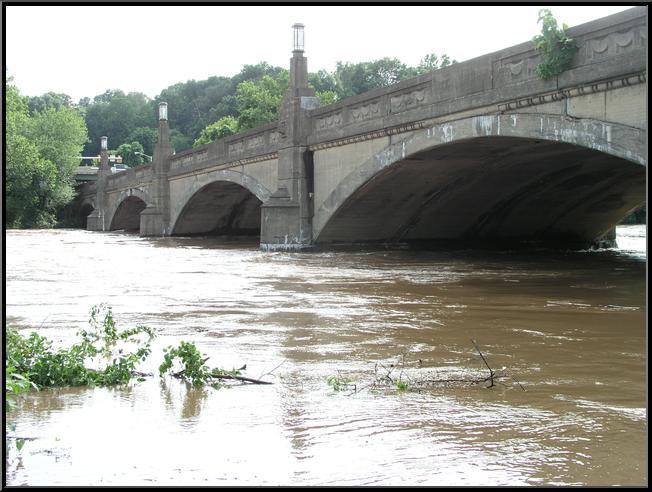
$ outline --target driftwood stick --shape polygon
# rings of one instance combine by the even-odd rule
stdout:
[[[493,387],[494,385],[494,372],[489,365],[486,360],[484,356],[473,339],[471,339],[472,342],[490,372],[490,376],[489,377],[491,384],[489,387]]]
[[[525,389],[517,379],[512,376],[510,376],[521,388],[523,391],[527,391]]]
[[[274,384],[271,382],[245,377],[226,374],[213,374],[212,377],[218,379],[232,379],[251,383],[256,384]]]
[[[268,375],[274,376],[273,372],[286,362],[284,360],[270,371],[260,375],[258,379],[262,378],[263,376]]]

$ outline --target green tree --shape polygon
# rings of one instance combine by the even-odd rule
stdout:
[[[541,9],[539,12],[538,22],[542,22],[542,30],[541,34],[534,37],[533,42],[537,50],[541,51],[542,61],[536,68],[537,75],[543,80],[547,80],[565,71],[569,66],[573,57],[578,50],[575,40],[568,37],[566,33],[568,27],[565,23],[560,30],[556,21],[549,9]]]
[[[344,98],[363,93],[376,88],[387,86],[416,75],[415,70],[411,68],[394,58],[383,58],[372,62],[350,63],[337,62],[336,69],[334,75],[337,82],[337,93],[340,98]]]
[[[152,157],[154,147],[158,139],[158,132],[156,129],[147,127],[137,127],[129,134],[128,139],[129,142],[139,142],[143,149],[142,152]]]
[[[287,89],[289,81],[289,72],[283,71],[277,76],[265,75],[258,81],[245,81],[240,83],[237,87],[236,97],[239,111],[238,120],[238,127],[241,131],[260,126],[276,120],[279,106]]]
[[[90,139],[85,148],[85,155],[98,155],[100,150],[100,138],[105,135],[109,137],[109,144],[116,147],[122,143],[131,143],[130,136],[136,128],[152,126],[156,123],[151,100],[141,93],[130,93],[126,94],[120,90],[111,90],[95,97],[92,102],[86,107],[85,118]]]
[[[325,106],[337,102],[338,98],[336,91],[327,90],[327,91],[316,92],[316,96],[317,96],[320,102],[320,106]]]
[[[322,92],[331,91],[336,93],[338,88],[337,80],[334,74],[328,72],[322,69],[315,73],[308,73],[308,79],[309,85],[318,93]]]
[[[192,148],[193,140],[176,129],[172,128],[170,131],[170,142],[175,151],[180,152]]]
[[[216,122],[206,127],[195,141],[192,147],[197,147],[211,142],[218,139],[234,134],[238,132],[238,121],[232,116],[225,116]]]
[[[29,116],[27,98],[20,96],[18,89],[10,83],[12,79],[7,79],[5,86],[6,111],[5,116],[5,177],[6,219],[9,227],[50,227],[56,224],[56,212],[73,198],[73,176],[79,162],[78,157],[87,138],[86,128],[82,117],[73,108],[63,107],[58,109],[51,108]]]
[[[433,71],[456,63],[458,62],[455,60],[451,60],[449,56],[445,54],[440,58],[434,53],[425,55],[425,57],[421,59],[419,64],[415,70],[416,74],[419,75]]]
[[[141,155],[144,151],[143,146],[139,142],[135,141],[129,144],[122,144],[116,149],[116,154],[122,157],[122,162],[129,167],[135,167],[139,165],[143,164],[144,160],[143,156]]]
[[[30,114],[32,114],[45,111],[52,108],[56,110],[60,109],[64,107],[68,108],[72,106],[72,101],[69,95],[51,92],[49,92],[40,96],[30,97],[28,104]]]

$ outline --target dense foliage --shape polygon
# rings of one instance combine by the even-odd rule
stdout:
[[[87,138],[87,130],[83,118],[77,109],[67,106],[65,98],[54,102],[44,96],[32,105],[30,99],[21,95],[10,79],[6,79],[5,86],[5,218],[8,227],[50,227],[56,225],[56,212],[73,199],[74,173],[79,163],[78,157]]]
[[[22,336],[14,329],[9,326],[6,330],[6,354],[5,365],[8,373],[19,374],[27,380],[39,387],[57,386],[106,385],[125,383],[130,380],[137,364],[145,360],[151,351],[150,342],[155,336],[155,332],[147,326],[138,326],[130,329],[119,331],[116,326],[111,309],[105,305],[93,306],[90,319],[91,329],[79,331],[80,341],[69,348],[54,349],[51,341],[33,332],[27,337]]]

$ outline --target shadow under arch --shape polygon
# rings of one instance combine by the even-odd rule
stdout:
[[[115,211],[111,220],[109,230],[122,230],[130,232],[140,232],[140,214],[147,206],[145,201],[141,198],[135,195],[131,195],[120,202]]]
[[[639,129],[590,120],[572,120],[552,115],[517,115],[513,114],[467,118],[415,131],[370,157],[339,182],[316,211],[313,226],[315,243],[410,242],[446,240],[483,241],[516,240],[573,244],[589,243],[601,236],[645,201],[645,133]]]
[[[115,205],[109,208],[106,215],[109,219],[109,230],[123,230],[131,232],[140,231],[140,213],[152,202],[147,192],[139,188],[130,188],[119,193]]]
[[[200,186],[195,186],[186,193],[187,198],[173,223],[172,235],[181,236],[203,235],[238,236],[260,236],[261,222],[261,214],[260,207],[265,200],[269,198],[269,192],[256,182],[256,186],[246,186],[246,180],[240,179],[223,179],[230,176],[217,176],[218,180],[208,182]]]

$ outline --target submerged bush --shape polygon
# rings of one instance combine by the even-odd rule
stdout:
[[[5,362],[7,373],[18,374],[39,387],[60,386],[107,385],[128,383],[137,364],[145,360],[151,352],[150,343],[155,336],[154,329],[141,325],[121,332],[116,328],[111,309],[105,303],[91,308],[90,329],[78,332],[81,341],[68,348],[54,349],[50,340],[33,332],[27,337],[20,335],[14,327],[6,327],[6,349]],[[125,349],[130,343],[137,347],[133,352]],[[137,337],[143,334],[147,336],[145,340]],[[103,313],[103,320],[98,321]]]

